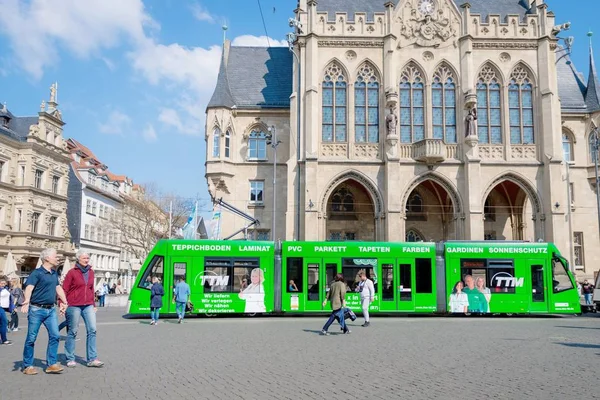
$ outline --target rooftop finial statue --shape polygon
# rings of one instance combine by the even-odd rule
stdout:
[[[56,82],[52,84],[50,88],[50,98],[49,102],[52,103],[56,103],[57,97],[57,84]]]

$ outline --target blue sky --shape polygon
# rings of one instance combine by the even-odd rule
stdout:
[[[225,21],[228,27],[227,36],[236,45],[266,45],[266,37],[256,0],[0,0],[0,98],[15,115],[35,115],[43,98],[48,101],[50,85],[57,80],[59,85],[58,98],[66,125],[65,138],[73,137],[87,146],[116,174],[125,174],[138,183],[155,183],[162,191],[206,200],[208,196],[204,174],[205,144],[204,120],[205,108],[216,83],[223,35],[221,27]],[[600,11],[600,2],[593,0],[546,0],[560,23],[571,21],[573,27],[563,36],[575,36],[572,58],[580,73],[588,74],[588,30],[594,27],[594,18]],[[260,0],[271,45],[282,44],[289,29],[287,19],[292,16],[297,0]],[[600,27],[593,39],[597,55],[600,51]]]

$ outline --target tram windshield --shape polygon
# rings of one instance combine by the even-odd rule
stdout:
[[[572,282],[568,273],[568,264],[567,260],[561,257],[556,256],[552,258],[552,269],[553,291],[554,293],[558,293],[575,288]]]

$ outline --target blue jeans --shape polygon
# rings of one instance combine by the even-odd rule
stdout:
[[[99,307],[104,307],[105,305],[105,295],[101,295],[100,297],[99,295]]]
[[[5,310],[1,308],[0,309],[0,339],[1,343],[3,343],[7,341],[7,333],[8,321]]]
[[[157,322],[159,319],[159,317],[160,307],[151,307],[151,318],[152,320]]]
[[[59,340],[58,323],[56,308],[47,309],[41,308],[31,305],[28,312],[28,330],[23,353],[23,369],[33,365],[34,357],[34,347],[40,328],[42,324],[47,328],[49,338],[46,356],[46,362],[48,367],[57,363],[57,356]]]
[[[176,302],[176,311],[179,319],[184,319],[186,306],[186,302]]]
[[[328,320],[324,326],[322,331],[327,331],[332,323],[334,322],[337,317],[340,321],[340,325],[343,329],[345,332],[347,329],[344,317],[344,308],[342,308],[337,310],[333,310]]]
[[[591,293],[588,293],[584,294],[584,296],[586,305],[592,305],[592,298],[593,294]]]
[[[91,362],[97,358],[96,341],[96,315],[93,304],[86,306],[68,306],[66,313],[68,329],[67,339],[65,343],[65,354],[67,361],[75,361],[75,342],[77,334],[80,317],[83,317],[87,335],[86,338],[86,356],[87,362]]]

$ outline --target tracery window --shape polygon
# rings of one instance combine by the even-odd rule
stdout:
[[[227,130],[225,136],[225,150],[224,148],[225,153],[224,155],[226,159],[230,157],[230,141],[231,135],[229,130]]]
[[[511,74],[508,88],[509,102],[510,136],[511,144],[534,144],[533,102],[532,95],[533,86],[526,70],[521,66],[517,66]]]
[[[266,136],[265,132],[253,130],[249,135],[248,144],[248,159],[253,160],[267,160],[266,147]]]
[[[342,69],[337,63],[333,63],[327,68],[322,85],[322,142],[347,142],[347,83]]]
[[[355,141],[358,143],[379,143],[379,83],[374,69],[370,64],[366,63],[360,68],[356,82],[354,91],[355,95]]]
[[[485,144],[502,144],[501,98],[500,94],[501,86],[494,70],[490,65],[484,66],[479,75],[477,85],[477,121],[479,142]]]
[[[402,143],[411,143],[424,139],[424,80],[421,72],[415,64],[411,63],[402,71],[400,85],[400,139]]]
[[[423,240],[422,236],[416,231],[411,229],[406,232],[406,241],[409,242],[422,242]]]
[[[432,87],[433,139],[442,139],[447,143],[457,143],[456,128],[456,89],[455,80],[451,71],[447,66],[442,66],[434,73]]]
[[[214,130],[213,139],[213,157],[219,157],[220,155],[220,140],[221,132],[219,128],[215,128]]]
[[[332,195],[331,208],[332,212],[351,212],[355,211],[354,197],[352,193],[348,189],[344,188],[340,188]]]
[[[422,198],[419,193],[413,193],[409,198],[408,202],[407,211],[410,213],[422,213],[423,211],[423,202]]]
[[[573,161],[573,145],[570,134],[566,132],[563,131],[562,137],[563,155],[565,161]]]

